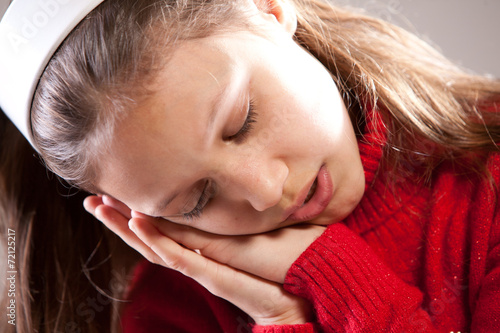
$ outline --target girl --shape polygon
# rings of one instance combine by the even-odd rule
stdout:
[[[97,195],[86,198],[84,207],[150,261],[173,270],[141,262],[127,293],[121,321],[124,332],[151,331],[235,332],[251,327],[254,332],[419,331],[499,331],[499,224],[497,208],[499,117],[500,81],[473,76],[458,69],[417,38],[389,24],[318,1],[311,0],[174,1],[106,0],[84,18],[57,49],[40,77],[30,108],[31,130],[25,131],[49,168],[70,183]],[[53,314],[47,302],[30,305],[25,281],[24,314],[34,328],[49,330],[106,330],[110,324],[96,318],[111,307],[101,299],[62,297],[71,306]],[[97,268],[104,272],[130,258],[126,253]],[[11,115],[9,100],[6,96],[1,107]],[[21,218],[14,216],[11,224],[21,229]],[[9,193],[19,204],[28,199]],[[32,293],[43,292],[43,286],[33,286]],[[64,277],[63,283],[81,284]],[[99,246],[96,254],[110,250]],[[64,275],[58,262],[58,278]],[[6,176],[3,182],[15,189]],[[92,308],[94,317],[85,315]]]

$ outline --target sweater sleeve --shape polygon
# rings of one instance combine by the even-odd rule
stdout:
[[[285,290],[309,300],[314,306],[319,327],[325,332],[362,331],[407,332],[434,332],[429,315],[421,309],[422,293],[416,288],[405,283],[385,266],[364,240],[340,222],[329,227],[298,259],[289,270],[285,282]]]

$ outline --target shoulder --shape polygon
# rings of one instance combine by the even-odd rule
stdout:
[[[441,164],[435,171],[432,183],[432,199],[430,203],[434,218],[442,222],[446,220],[454,225],[453,231],[461,227],[469,239],[469,244],[483,244],[482,252],[486,251],[487,244],[491,241],[491,233],[500,228],[500,203],[499,199],[500,181],[500,152],[494,152],[480,156],[475,154],[474,160],[470,159],[464,162],[456,161],[448,161]],[[478,167],[474,170],[474,161]]]

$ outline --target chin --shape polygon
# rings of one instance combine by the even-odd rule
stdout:
[[[308,222],[311,224],[322,225],[324,226],[340,222],[351,213],[346,213],[342,214],[336,213],[338,214],[328,214],[328,216],[321,216],[310,221]]]
[[[340,222],[350,215],[355,209],[358,205],[362,198],[364,193],[364,186],[361,191],[359,191],[349,199],[336,204],[335,206],[329,207],[327,209],[323,214],[312,220],[308,223],[314,224],[321,225],[328,225]]]

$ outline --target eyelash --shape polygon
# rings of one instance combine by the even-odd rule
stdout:
[[[243,125],[237,133],[226,138],[225,137],[225,141],[233,141],[238,144],[243,142],[246,137],[251,130],[252,130],[254,125],[253,125],[257,120],[256,121],[257,114],[255,110],[253,99],[249,101],[247,116]]]
[[[235,134],[230,136],[225,139],[227,141],[231,140],[237,143],[243,142],[247,134],[249,134],[257,120],[256,121],[257,114],[255,111],[253,99],[249,101],[247,116],[244,123],[239,131]],[[198,201],[195,207],[191,212],[185,213],[183,215],[186,220],[193,220],[200,217],[205,207],[213,196],[213,186],[210,181],[207,181]]]
[[[204,208],[208,202],[211,198],[214,191],[213,192],[211,181],[207,181],[198,201],[195,207],[191,212],[185,213],[183,215],[186,220],[192,220],[200,217]]]

